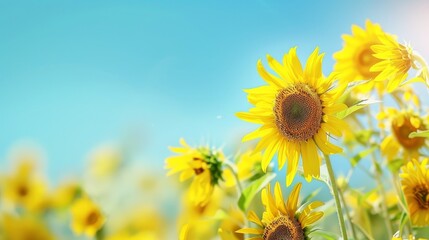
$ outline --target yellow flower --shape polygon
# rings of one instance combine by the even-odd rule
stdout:
[[[428,163],[428,159],[424,159],[420,164],[416,160],[410,161],[407,165],[402,167],[402,173],[400,174],[402,187],[407,203],[411,221],[413,225],[418,226],[429,226],[429,178]]]
[[[32,161],[23,161],[19,163],[18,167],[14,173],[10,176],[6,176],[2,185],[3,185],[3,196],[6,202],[18,207],[23,207],[31,211],[39,211],[44,210],[47,206],[47,194],[45,182],[38,177],[36,175],[34,171],[35,163]]]
[[[122,153],[116,148],[109,146],[103,146],[97,148],[91,153],[90,158],[89,170],[91,175],[92,176],[100,178],[112,176],[120,167],[123,160]]]
[[[109,225],[106,225],[106,229],[109,229],[109,235],[107,239],[111,240],[116,239],[138,239],[137,236],[142,236],[144,235],[148,238],[140,238],[143,239],[165,239],[166,233],[164,227],[166,226],[167,222],[165,218],[162,214],[159,209],[152,205],[147,205],[141,206],[141,202],[138,206],[134,206],[128,209],[121,208],[119,214],[110,213]]]
[[[371,48],[374,44],[382,44],[378,37],[383,31],[379,24],[373,24],[370,20],[366,20],[366,29],[363,29],[356,25],[352,25],[352,35],[343,35],[344,42],[344,46],[342,50],[334,54],[334,58],[336,59],[336,63],[333,69],[341,73],[342,80],[349,82],[360,80],[371,80],[356,87],[354,91],[361,92],[367,92],[373,89],[375,82],[373,79],[377,77],[378,72],[371,72],[370,70],[372,66],[382,61],[373,56],[374,52]]]
[[[71,210],[72,218],[72,222],[71,227],[73,231],[76,235],[81,235],[82,233],[88,236],[93,236],[104,226],[105,219],[97,205],[93,202],[87,197],[83,197],[76,200],[73,204]]]
[[[379,34],[379,37],[381,43],[375,44],[371,47],[375,54],[373,56],[380,60],[380,61],[372,66],[370,70],[379,74],[373,81],[383,81],[388,80],[387,87],[387,91],[391,92],[397,88],[408,76],[408,72],[412,66],[415,70],[417,67],[414,63],[414,57],[413,52],[410,46],[405,46],[397,42],[396,37],[387,33]]]
[[[239,209],[233,208],[227,212],[226,216],[222,219],[218,232],[222,240],[243,240],[244,238],[243,234],[237,233],[236,231],[240,230],[245,224],[245,217]]]
[[[296,54],[296,48],[292,48],[289,53],[284,55],[283,65],[268,55],[268,64],[279,75],[276,76],[266,71],[259,60],[257,66],[259,73],[268,85],[246,90],[248,94],[248,101],[256,106],[247,112],[240,112],[236,115],[243,120],[263,125],[261,127],[243,137],[243,141],[261,138],[255,148],[255,152],[265,149],[261,164],[263,171],[266,171],[269,164],[274,155],[278,152],[279,169],[283,167],[288,159],[287,185],[291,184],[297,171],[299,157],[302,157],[305,178],[310,181],[312,176],[319,177],[321,160],[319,156],[318,149],[325,154],[337,153],[342,152],[341,148],[330,143],[328,139],[328,133],[337,136],[342,136],[341,129],[345,128],[345,123],[334,115],[348,107],[341,103],[337,103],[338,99],[346,88],[348,84],[334,85],[335,74],[330,74],[326,79],[322,73],[322,62],[323,54],[319,55],[317,47],[307,61],[306,68],[302,69],[301,64]]]
[[[50,201],[51,206],[54,208],[58,209],[62,209],[68,207],[79,194],[81,191],[80,186],[75,182],[66,182],[59,186],[58,187],[52,194]]]
[[[19,240],[40,239],[47,240],[51,240],[55,239],[53,235],[49,231],[47,227],[38,219],[26,216],[22,217],[13,216],[8,214],[4,214],[0,220],[0,233],[1,231],[0,238],[2,239]]]
[[[220,188],[216,188],[213,193],[208,202],[204,206],[198,205],[193,204],[191,197],[188,194],[184,196],[182,208],[183,210],[180,215],[178,223],[180,227],[181,226],[187,225],[187,233],[188,239],[210,239],[216,236],[217,232],[216,224],[218,220],[213,217],[221,207],[222,202],[225,198],[224,192]]]
[[[323,216],[323,212],[319,211],[314,211],[312,210],[323,205],[321,201],[316,201],[309,204],[301,211],[297,211],[299,194],[301,187],[301,183],[297,184],[292,191],[286,202],[284,201],[280,185],[277,181],[276,183],[273,196],[268,185],[262,192],[262,203],[266,207],[261,219],[251,210],[248,215],[248,219],[259,226],[259,228],[244,228],[236,232],[247,234],[253,234],[258,236],[250,239],[260,240],[277,239],[281,236],[285,239],[290,239],[301,240],[308,239],[309,226],[316,222]]]
[[[180,155],[170,157],[166,159],[166,168],[171,170],[167,174],[167,176],[180,172],[180,181],[184,181],[193,178],[193,180],[189,188],[189,194],[191,197],[191,201],[196,205],[203,206],[207,204],[213,192],[214,187],[222,178],[222,163],[224,159],[222,152],[216,150],[212,150],[207,147],[193,148],[186,143],[184,139],[180,139],[181,147],[170,147],[171,151]]]
[[[427,124],[425,120],[416,113],[412,111],[403,111],[401,112],[397,110],[389,107],[386,111],[378,115],[379,120],[390,119],[390,122],[392,134],[388,135],[381,143],[381,150],[382,154],[386,157],[388,161],[395,160],[400,152],[402,152],[403,158],[406,161],[419,157],[419,151],[422,147],[426,146],[425,138],[420,137],[412,138],[409,137],[409,134],[418,130],[427,130]]]

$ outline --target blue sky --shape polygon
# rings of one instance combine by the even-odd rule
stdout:
[[[84,166],[83,160],[92,148],[104,142],[117,142],[130,135],[141,137],[138,148],[142,156],[142,163],[150,168],[161,169],[168,154],[167,145],[178,145],[178,138],[183,137],[193,144],[207,142],[226,147],[236,144],[241,135],[255,126],[236,119],[234,112],[246,110],[249,106],[241,89],[259,86],[262,82],[255,69],[256,61],[269,53],[277,58],[294,46],[298,46],[298,54],[304,60],[317,45],[326,55],[323,68],[327,74],[333,67],[332,54],[342,47],[341,34],[350,33],[351,24],[363,25],[367,18],[380,23],[384,29],[410,42],[425,58],[429,58],[427,39],[419,29],[427,27],[429,21],[424,12],[424,1],[403,2],[399,1],[290,1],[78,1],[14,1],[2,0],[0,6],[0,162],[5,167],[9,149],[21,140],[31,140],[44,149],[47,155],[49,176],[55,179],[69,172],[79,172]]]

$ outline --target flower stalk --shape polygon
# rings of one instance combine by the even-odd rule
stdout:
[[[327,168],[329,174],[331,193],[333,194],[337,211],[337,214],[341,232],[342,238],[343,240],[347,240],[348,239],[347,234],[345,223],[343,215],[341,203],[339,195],[338,187],[336,181],[329,155],[325,154],[324,156]]]

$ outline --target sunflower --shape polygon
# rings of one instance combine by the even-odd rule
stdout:
[[[166,175],[171,175],[180,172],[180,181],[184,181],[193,178],[192,182],[189,189],[189,194],[192,198],[192,202],[196,205],[202,206],[206,205],[209,201],[213,192],[214,186],[218,184],[219,180],[223,180],[222,173],[222,163],[224,159],[223,153],[217,150],[213,150],[206,147],[192,148],[186,143],[184,139],[180,139],[180,143],[183,147],[170,147],[170,150],[175,153],[180,154],[177,156],[173,156],[166,159],[166,168],[171,170]]]
[[[0,218],[0,239],[25,240],[31,239],[35,239],[52,240],[57,239],[44,223],[40,219],[30,216],[18,216],[7,214],[3,214]]]
[[[281,239],[290,239],[303,240],[308,238],[309,230],[309,226],[316,222],[322,217],[324,213],[320,211],[314,211],[312,210],[323,205],[321,201],[316,201],[309,204],[301,211],[297,211],[299,194],[301,187],[301,183],[299,183],[295,186],[286,202],[284,202],[280,184],[276,182],[274,191],[274,195],[271,193],[269,184],[261,193],[262,199],[262,203],[266,207],[261,220],[254,211],[250,211],[248,215],[248,219],[259,226],[259,228],[244,228],[237,231],[238,233],[258,235],[252,239],[256,240]]]
[[[405,166],[402,167],[402,173],[400,174],[402,187],[408,206],[411,221],[413,225],[418,226],[429,226],[429,180],[428,161],[427,157],[420,163],[415,160],[411,161]]]
[[[414,62],[414,58],[413,51],[410,46],[405,46],[399,43],[396,39],[396,37],[387,33],[379,34],[380,43],[372,45],[371,48],[374,52],[374,56],[380,61],[371,67],[370,72],[377,73],[377,77],[373,81],[383,81],[388,80],[387,87],[387,91],[390,92],[394,90],[407,78],[410,68],[418,69],[417,65]]]
[[[245,216],[242,211],[236,208],[232,208],[228,210],[228,211],[222,219],[219,227],[218,232],[220,236],[220,239],[225,240],[243,240],[244,238],[243,234],[237,233],[236,231],[242,228],[245,224]]]
[[[379,72],[373,71],[375,72],[370,71],[371,67],[380,62],[381,60],[373,56],[374,52],[371,47],[375,44],[382,44],[378,37],[383,31],[380,25],[372,23],[369,19],[366,22],[366,29],[363,29],[356,25],[352,25],[352,35],[343,35],[344,45],[343,49],[335,53],[334,56],[336,63],[333,70],[343,73],[341,76],[344,81],[350,82],[360,80],[371,80],[353,89],[357,92],[368,92],[373,89],[376,82],[372,80],[377,77]]]
[[[263,125],[261,127],[243,137],[243,141],[261,138],[255,148],[255,152],[265,149],[261,164],[264,173],[273,157],[278,151],[279,168],[283,168],[284,164],[288,159],[287,185],[291,184],[296,173],[299,157],[302,156],[304,175],[309,182],[313,176],[317,178],[320,174],[321,160],[319,156],[318,149],[325,154],[338,153],[343,150],[339,147],[332,144],[328,141],[328,133],[337,136],[343,135],[340,129],[345,129],[345,123],[334,115],[348,107],[344,104],[336,103],[348,84],[334,85],[335,74],[324,77],[322,73],[322,62],[323,54],[319,55],[317,47],[307,61],[306,68],[302,69],[301,64],[296,54],[296,48],[292,48],[289,53],[284,55],[283,65],[268,55],[267,59],[270,66],[279,76],[267,72],[259,60],[257,64],[257,69],[262,78],[266,81],[268,85],[246,90],[248,94],[248,101],[256,106],[247,112],[238,112],[237,116],[246,121]]]
[[[419,150],[427,146],[425,138],[420,137],[410,138],[409,134],[413,132],[427,130],[428,126],[426,119],[420,116],[412,110],[404,111],[399,111],[393,108],[389,108],[384,112],[378,114],[377,119],[382,120],[389,119],[391,130],[392,133],[385,138],[381,143],[381,152],[387,158],[388,162],[396,159],[399,153],[402,153],[403,159],[406,161],[419,157]],[[383,122],[380,126],[384,126]]]
[[[74,202],[71,208],[72,220],[71,227],[73,231],[77,236],[83,233],[88,236],[93,237],[103,226],[105,222],[105,218],[96,204],[86,196],[84,196]]]
[[[16,170],[10,175],[5,177],[0,187],[3,189],[1,194],[5,201],[17,207],[23,207],[28,210],[35,212],[39,212],[45,210],[48,204],[47,191],[47,187],[45,182],[41,178],[37,176],[35,169],[35,162],[28,160],[19,162]]]

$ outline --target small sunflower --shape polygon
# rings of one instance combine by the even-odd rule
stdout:
[[[378,74],[374,81],[383,81],[388,80],[387,87],[387,91],[391,92],[397,88],[401,83],[405,81],[408,75],[408,72],[411,68],[418,69],[418,67],[414,62],[414,56],[412,48],[409,46],[405,46],[401,44],[396,40],[396,36],[387,33],[379,34],[380,44],[374,44],[371,48],[374,52],[374,56],[380,61],[370,68],[371,72],[378,73]]]
[[[208,203],[213,192],[214,186],[218,184],[220,180],[223,180],[222,173],[222,164],[224,160],[223,153],[217,150],[213,150],[206,147],[192,148],[186,143],[184,139],[180,139],[180,143],[183,147],[170,147],[170,150],[175,153],[180,154],[177,156],[173,156],[166,159],[166,168],[171,170],[166,175],[171,175],[180,172],[180,181],[184,181],[193,178],[189,191],[189,194],[192,198],[192,202],[196,205],[204,206]]]
[[[428,163],[428,159],[422,159],[424,160],[420,163],[415,160],[411,161],[407,165],[402,167],[402,173],[400,174],[402,187],[408,206],[411,221],[413,225],[418,226],[429,226],[429,178]]]
[[[379,72],[374,72],[370,71],[371,67],[382,61],[372,55],[375,53],[371,47],[375,44],[382,44],[378,37],[383,31],[380,25],[372,23],[369,19],[366,22],[366,29],[363,29],[356,25],[352,25],[352,35],[343,35],[342,37],[344,41],[344,46],[342,50],[333,54],[336,61],[334,70],[342,73],[342,80],[349,82],[360,80],[372,80],[377,77]],[[375,81],[369,81],[364,84],[360,85],[354,89],[358,92],[368,92],[374,88]]]
[[[413,111],[399,111],[390,107],[387,111],[378,114],[377,118],[381,120],[390,119],[391,135],[388,135],[381,143],[381,151],[388,161],[394,160],[401,151],[405,161],[420,157],[419,150],[427,146],[426,139],[422,137],[409,138],[409,134],[413,132],[427,130],[428,126],[426,119]],[[383,126],[384,122],[380,125]]]
[[[17,168],[13,174],[6,176],[1,184],[0,189],[2,189],[1,194],[5,201],[17,207],[23,207],[28,210],[35,212],[39,212],[45,210],[48,205],[47,191],[47,187],[45,181],[38,177],[35,171],[35,162],[29,161],[23,161],[18,164]]]
[[[88,236],[93,237],[103,226],[105,222],[105,218],[101,212],[99,208],[93,201],[89,199],[89,197],[84,196],[74,202],[71,208],[72,220],[71,227],[73,231],[76,235],[80,235],[83,233]]]
[[[302,69],[301,64],[296,54],[296,48],[292,48],[289,53],[284,55],[283,65],[268,55],[267,59],[270,66],[279,76],[276,76],[266,71],[261,62],[257,62],[257,68],[260,75],[269,84],[244,91],[248,93],[248,101],[256,106],[247,112],[238,112],[237,116],[246,121],[263,125],[261,127],[243,137],[243,141],[261,138],[255,148],[255,152],[265,149],[261,164],[264,173],[273,157],[277,151],[280,169],[288,159],[287,185],[291,184],[297,171],[299,157],[302,156],[304,174],[308,182],[313,177],[319,177],[321,161],[319,156],[318,149],[325,154],[339,153],[343,149],[330,143],[328,139],[328,135],[342,136],[341,129],[345,128],[346,123],[336,117],[336,113],[346,109],[346,104],[338,103],[338,99],[346,88],[348,84],[334,85],[335,74],[324,77],[322,73],[322,62],[323,54],[319,54],[318,48],[315,49],[307,61],[306,68]]]
[[[262,203],[266,207],[261,220],[254,211],[250,211],[248,215],[248,219],[259,226],[259,228],[244,228],[237,231],[238,233],[258,235],[250,239],[259,240],[290,239],[301,240],[308,239],[309,230],[309,226],[318,221],[324,214],[322,211],[312,211],[324,204],[320,201],[316,201],[309,204],[301,211],[297,211],[299,194],[301,187],[301,183],[297,184],[292,191],[286,202],[284,201],[280,185],[277,181],[274,190],[274,195],[271,193],[269,184],[261,193],[262,199]]]
[[[7,214],[3,214],[0,218],[0,239],[23,240],[35,239],[52,240],[57,239],[45,224],[39,219],[32,216],[19,216]]]

